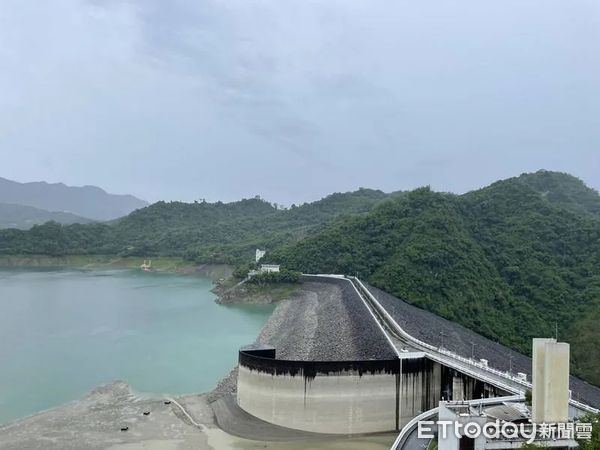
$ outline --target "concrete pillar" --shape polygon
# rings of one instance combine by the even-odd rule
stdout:
[[[465,400],[465,387],[463,382],[463,378],[460,376],[454,376],[452,386],[452,401],[460,401]]]
[[[564,422],[568,421],[569,383],[569,344],[558,342],[554,339],[536,338],[533,342],[533,356],[532,379],[533,384],[532,397],[532,421],[540,423]]]
[[[543,420],[539,420],[543,417],[544,401],[545,396],[544,389],[545,385],[544,381],[545,361],[545,344],[555,342],[555,339],[539,338],[534,338],[532,344],[532,419],[535,422],[540,422]]]

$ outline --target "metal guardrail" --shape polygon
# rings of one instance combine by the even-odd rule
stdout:
[[[476,364],[471,360],[460,356],[452,352],[437,348],[414,337],[400,327],[390,314],[383,307],[358,278],[354,277],[348,277],[359,285],[361,289],[369,298],[370,302],[386,320],[402,338],[408,341],[414,346],[422,350],[426,351],[429,357],[441,363],[457,369],[469,375],[501,388],[508,392],[519,393],[525,392],[503,381],[516,381],[511,377],[500,371],[486,367],[480,364]],[[494,379],[479,372],[481,371],[488,372],[500,377],[503,380]],[[523,387],[528,387],[526,383]]]
[[[600,410],[592,407],[586,404],[573,399],[569,399],[569,404],[581,410],[588,411],[586,412],[596,413],[600,412]]]
[[[311,274],[311,276],[316,276],[343,279],[348,279],[353,285],[352,280],[355,281],[363,292],[369,299],[369,301],[385,319],[402,338],[408,341],[415,346],[427,351],[429,357],[439,362],[453,367],[464,372],[469,375],[511,392],[519,394],[525,392],[519,388],[532,389],[532,383],[517,377],[513,376],[509,373],[501,371],[457,354],[448,350],[439,348],[418,339],[414,337],[404,330],[357,277],[334,274]],[[598,413],[600,410],[570,398],[569,404],[579,409],[587,412]],[[497,379],[491,378],[485,374],[490,374],[500,378],[501,382]]]
[[[449,357],[444,361],[457,361],[482,371],[496,375],[512,383],[519,385],[528,389],[532,389],[532,383],[513,376],[509,373],[498,370],[447,350],[435,347],[414,337],[404,330],[399,325],[357,277],[347,277],[354,280],[360,285],[362,290],[367,294],[372,302],[401,335],[415,345],[427,349],[431,352],[437,353]],[[579,409],[587,412],[598,413],[600,410],[570,398],[569,404]],[[481,378],[490,383],[496,385],[501,384],[499,383],[479,374],[474,374],[471,371],[471,375]],[[512,386],[504,385],[503,388],[515,392],[515,390]],[[430,357],[435,356],[430,354]]]
[[[347,279],[345,280],[350,282],[350,284],[355,291],[359,298],[363,301],[364,305],[367,310],[371,315],[374,321],[396,354],[397,358],[402,358],[402,351],[398,349],[394,343],[391,338],[385,330],[383,324],[380,322],[375,314],[364,299],[362,295],[354,283]]]

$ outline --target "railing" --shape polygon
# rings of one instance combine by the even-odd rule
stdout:
[[[515,387],[514,384],[527,389],[531,389],[533,384],[518,377],[513,376],[508,372],[501,371],[457,354],[448,350],[437,347],[415,338],[403,329],[379,302],[360,280],[356,277],[336,274],[303,274],[303,275],[327,278],[346,279],[354,285],[353,280],[357,284],[360,289],[368,298],[369,303],[373,306],[387,323],[387,326],[392,327],[400,339],[408,340],[413,346],[420,347],[421,350],[426,349],[430,358],[447,365],[454,366],[466,374],[504,389],[508,392],[522,393],[523,391]],[[568,402],[573,406],[581,410],[594,413],[600,412],[599,410],[588,405],[572,399]],[[513,384],[506,384],[501,381],[485,376],[481,372],[494,375]],[[478,371],[471,370],[471,368]]]
[[[527,389],[531,389],[533,385],[529,382],[518,377],[513,376],[509,373],[498,370],[455,353],[441,348],[435,347],[414,337],[405,331],[393,318],[359,279],[355,277],[347,277],[356,281],[364,292],[385,317],[403,337],[411,342],[415,345],[425,348],[432,352],[440,354],[450,358],[451,361],[459,361],[468,366],[472,366],[485,372],[490,373],[510,381]],[[581,410],[597,414],[600,410],[597,409],[573,399],[569,399],[569,404]],[[474,375],[492,384],[498,385],[498,381],[490,381],[479,374]],[[508,391],[516,391],[510,385]],[[473,376],[473,372],[469,375]]]
[[[519,377],[515,377],[509,372],[500,371],[482,363],[469,358],[464,357],[454,352],[441,348],[437,348],[438,353],[444,354],[450,357],[460,361],[474,366],[487,372],[493,373],[511,380],[511,381],[521,385],[528,388],[532,387],[531,383]]]
[[[596,413],[600,412],[600,410],[599,410],[588,405],[573,399],[569,399],[569,404],[579,409],[587,411],[587,412]]]
[[[449,357],[452,362],[460,361],[468,366],[473,366],[477,369],[492,373],[501,377],[513,381],[517,379],[510,376],[505,373],[477,363],[472,360],[443,349],[438,348],[430,344],[424,342],[414,337],[400,327],[390,314],[383,307],[358,278],[353,277],[349,277],[359,285],[364,294],[368,296],[371,303],[384,317],[402,338],[408,341],[415,346],[433,353],[433,355],[440,354],[445,361]],[[501,387],[510,391],[516,390],[511,386],[503,385]],[[499,384],[497,380],[489,379],[485,380],[495,385]],[[523,386],[528,387],[531,385],[519,379],[520,384],[526,383]],[[460,368],[464,371],[464,366]],[[473,371],[469,374],[473,375]]]

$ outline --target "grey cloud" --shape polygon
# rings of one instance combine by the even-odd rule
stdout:
[[[449,0],[433,2],[334,0],[172,0],[62,0],[50,3],[16,0],[5,0],[0,7],[0,150],[5,176],[25,181],[39,179],[77,184],[97,184],[111,191],[130,192],[150,200],[207,198],[227,200],[257,194],[284,204],[314,199],[331,192],[366,186],[394,190],[429,184],[438,189],[462,192],[503,177],[541,168],[569,171],[600,188],[600,82],[600,5],[594,0],[546,0],[490,2]]]

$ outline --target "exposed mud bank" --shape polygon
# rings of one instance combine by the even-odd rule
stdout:
[[[217,285],[212,291],[218,295],[217,303],[224,304],[269,304],[278,302],[289,298],[296,294],[301,288],[301,284],[285,283],[278,284],[260,285],[246,283],[243,283],[227,288]]]
[[[117,382],[96,389],[79,400],[60,407],[25,418],[0,427],[0,450],[26,449],[31,450],[128,450],[138,449],[159,450],[249,450],[255,449],[290,450],[310,449],[339,450],[387,450],[395,437],[391,435],[351,438],[319,438],[304,442],[295,439],[288,443],[284,437],[274,442],[269,429],[253,426],[247,433],[253,440],[230,435],[219,428],[206,395],[191,395],[174,398],[175,402],[161,398],[136,395],[125,383]]]
[[[119,269],[139,269],[145,259],[140,257],[122,257],[107,255],[77,255],[59,256],[37,255],[0,255],[0,267],[9,268],[30,268],[41,269],[46,268],[92,270]],[[158,272],[191,275],[195,274],[208,277],[215,281],[230,277],[233,271],[231,266],[224,264],[198,264],[176,257],[156,257],[154,258],[144,258],[151,260],[152,270]]]

